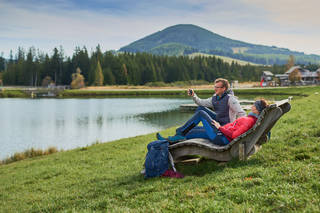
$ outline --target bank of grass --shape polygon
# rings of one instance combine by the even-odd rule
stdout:
[[[234,89],[235,95],[284,95],[299,96],[303,96],[305,97],[312,93],[319,91],[320,86],[302,86],[300,87],[276,87],[262,88],[242,89]]]
[[[59,97],[67,98],[71,98],[76,97],[74,98],[80,97],[85,98],[104,97],[133,96],[131,97],[142,96],[172,96],[172,95],[179,96],[184,96],[185,94],[185,90],[180,89],[180,90],[171,89],[165,90],[117,90],[83,90],[79,89],[81,90],[66,90],[60,93]]]
[[[22,152],[19,152],[15,153],[11,156],[3,160],[0,160],[0,165],[5,164],[13,163],[14,162],[24,160],[30,158],[39,157],[37,156],[49,155],[58,152],[58,149],[54,147],[49,147],[49,148],[44,150],[40,149],[36,149],[34,148],[28,149]]]
[[[0,98],[25,98],[29,97],[28,95],[21,90],[17,89],[0,89]]]
[[[144,85],[147,87],[188,87],[204,85],[209,85],[210,83],[210,82],[203,80],[190,80],[188,81],[177,81],[169,83],[161,82],[163,81],[153,82],[149,82]]]
[[[56,96],[59,98],[94,98],[117,97],[135,97],[139,96],[144,97],[187,97],[187,93],[186,91],[189,86],[192,87],[192,82],[174,82],[174,84],[166,85],[166,87],[155,87],[151,85],[140,88],[131,88],[129,85],[128,88],[120,88],[116,87],[112,89],[85,89],[65,90],[61,92]],[[263,88],[237,89],[233,89],[233,90],[237,96],[245,97],[246,95],[251,96],[265,96],[265,95],[269,96],[274,95],[281,96],[306,96],[309,92],[317,90],[318,87],[314,86],[305,86],[303,87],[295,87],[283,88],[279,87],[275,88]],[[23,89],[2,89],[0,92],[0,98],[30,98],[31,96],[26,93]],[[201,97],[208,97],[208,95],[212,95],[214,91],[213,89],[202,89],[200,82],[196,82],[194,85],[200,86],[194,91]],[[47,93],[47,89],[39,88],[37,92],[43,93]],[[156,84],[160,82],[152,82]],[[184,85],[186,84],[191,84],[188,86]]]
[[[184,165],[177,165],[178,170],[187,176],[182,179],[157,178],[146,180],[139,174],[146,154],[146,145],[151,141],[155,140],[155,133],[77,149],[29,159],[0,166],[0,212],[153,212],[320,212],[320,129],[319,125],[320,109],[320,94],[313,94],[320,91],[319,87],[307,92],[310,96],[292,100],[292,110],[282,117],[272,130],[271,140],[257,153],[248,160],[240,162],[236,160],[223,164],[208,160],[204,160],[198,164]],[[174,127],[161,132],[164,135],[174,134]]]
[[[86,98],[101,97],[120,97],[127,96],[131,97],[142,96],[151,96],[155,97],[172,96],[187,97],[186,88],[176,89],[177,88],[171,89],[155,89],[148,88],[144,89],[132,89],[110,90],[85,90],[81,89],[75,90],[66,90],[59,94],[59,97],[67,98],[78,97]],[[235,95],[241,96],[246,95],[254,95],[259,96],[268,95],[299,96],[307,96],[307,94],[313,91],[315,91],[320,87],[312,86],[307,86],[305,87],[300,87],[278,88],[262,88],[240,89],[234,89]],[[195,92],[201,97],[206,97],[214,93],[214,89],[196,89]]]

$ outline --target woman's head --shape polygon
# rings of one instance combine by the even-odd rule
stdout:
[[[256,114],[260,114],[261,113],[263,109],[265,109],[268,105],[267,101],[264,99],[260,99],[256,101],[255,101],[251,108],[252,112]]]

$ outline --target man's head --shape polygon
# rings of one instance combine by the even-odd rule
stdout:
[[[221,96],[225,91],[229,89],[230,85],[228,81],[228,80],[221,78],[219,78],[215,80],[214,85],[215,94],[219,96]]]

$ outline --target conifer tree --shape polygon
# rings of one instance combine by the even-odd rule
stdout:
[[[3,86],[2,75],[1,71],[0,74],[0,86]]]
[[[36,69],[34,61],[35,55],[35,48],[31,47],[28,52],[27,55],[27,57],[25,63],[25,71],[27,79],[24,80],[26,81],[26,85],[33,86],[35,85],[35,71]]]
[[[91,71],[93,72],[95,68],[96,63],[96,59],[94,62],[94,63],[90,61],[87,49],[84,47],[81,49],[80,47],[76,47],[75,52],[73,55],[72,59],[73,67],[71,72],[77,68],[78,66],[81,70],[81,72],[84,78],[88,80],[89,78],[89,84],[92,84],[93,80],[91,82],[90,79],[89,72]],[[92,59],[96,57],[91,57]],[[90,66],[91,65],[93,66]],[[93,69],[90,69],[91,68]]]
[[[128,71],[126,65],[127,64],[122,64],[121,68],[118,72],[118,77],[117,79],[119,84],[124,85],[126,85],[128,82]]]
[[[50,72],[49,76],[51,76],[56,85],[57,83],[58,85],[58,75],[60,68],[60,59],[59,52],[57,48],[54,48],[52,58],[51,56],[50,65]]]
[[[104,77],[102,71],[101,64],[100,66],[100,62],[98,59],[97,64],[94,74],[94,85],[98,86],[102,86],[104,81]]]
[[[111,73],[111,69],[109,67],[103,70],[104,78],[104,84],[111,85],[115,84],[115,78],[112,72]]]
[[[5,58],[3,57],[3,53],[1,53],[0,58],[0,72],[4,71],[5,69]]]

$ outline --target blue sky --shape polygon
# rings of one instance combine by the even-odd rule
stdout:
[[[76,46],[85,46],[90,51],[100,44],[103,51],[119,48],[141,38],[175,24],[194,24],[226,37],[251,43],[282,47],[311,54],[320,54],[320,1],[316,0],[227,0],[163,0],[159,1],[149,0],[93,0],[89,1],[79,0],[0,0],[0,53],[7,57],[11,49],[15,53],[19,46],[27,49],[32,46],[43,52],[51,54],[54,47],[63,46],[65,54],[71,56]]]

